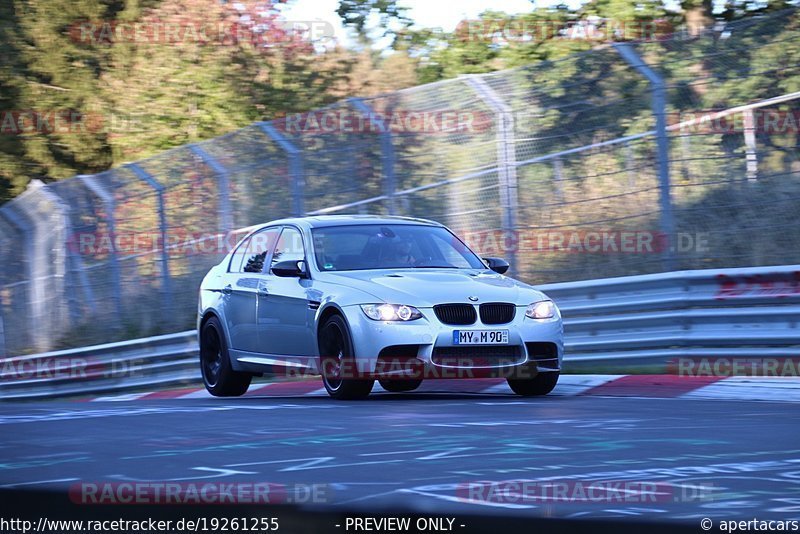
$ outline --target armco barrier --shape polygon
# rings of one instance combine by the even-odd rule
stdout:
[[[7,358],[0,361],[0,399],[17,399],[98,393],[149,388],[186,382],[197,383],[200,379],[198,350],[196,332],[192,330],[179,333],[68,350]]]
[[[800,353],[800,265],[736,269],[682,271],[650,275],[593,280],[540,286],[559,305],[565,320],[566,367],[606,366],[661,363],[681,356],[794,357]],[[200,383],[195,331],[187,332],[69,350],[3,359],[0,369],[0,399],[48,397],[149,388],[185,382]]]
[[[734,269],[682,271],[650,275],[614,278],[540,286],[559,306],[564,317],[567,363],[579,368],[582,363],[600,364],[623,360],[625,364],[656,363],[683,356],[733,356],[738,357],[797,356],[800,351],[800,265]]]

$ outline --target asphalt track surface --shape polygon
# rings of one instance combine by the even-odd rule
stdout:
[[[267,482],[286,485],[290,493],[296,484],[319,485],[323,496],[314,506],[372,510],[398,507],[424,513],[502,514],[572,518],[666,519],[695,524],[702,519],[800,519],[800,418],[797,404],[770,402],[598,397],[553,397],[526,399],[509,395],[419,394],[386,394],[355,402],[338,402],[325,398],[294,397],[161,400],[111,403],[53,402],[4,403],[0,405],[0,487],[65,490],[75,483],[91,481]],[[579,490],[601,480],[659,484],[657,492],[621,501],[615,493],[582,498]],[[566,484],[567,494],[555,500],[518,485],[522,480]]]

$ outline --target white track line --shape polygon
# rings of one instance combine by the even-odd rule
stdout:
[[[692,399],[742,400],[793,402],[800,402],[800,377],[729,377],[681,395],[677,398]],[[557,386],[551,396],[579,396],[591,389],[624,377],[626,375],[561,375]],[[88,401],[93,402],[116,402],[135,401],[155,392],[144,392],[98,397]],[[488,387],[478,393],[504,395],[512,393],[506,382],[502,382]],[[177,399],[212,399],[211,395],[203,388],[178,396]],[[328,394],[323,387],[298,396],[324,397]],[[262,391],[255,397],[270,397],[268,384],[258,384]],[[378,394],[387,393],[377,381],[372,392]]]
[[[0,488],[8,489],[25,486],[38,485],[47,485],[68,482],[72,482],[80,480],[79,478],[63,478],[61,479],[45,480],[13,483],[11,484],[0,485]]]
[[[551,395],[558,396],[573,396],[580,395],[592,388],[614,381],[626,375],[561,375],[555,389]]]
[[[151,394],[153,392],[146,392],[144,393],[135,393],[125,394],[113,396],[107,396],[90,399],[91,402],[114,402],[131,401],[136,400],[147,395]]]
[[[190,393],[176,397],[182,399],[208,399],[212,397],[205,388],[202,388]]]
[[[793,402],[800,402],[800,377],[730,377],[702,387],[680,396],[685,399],[720,399],[743,400],[755,400]]]

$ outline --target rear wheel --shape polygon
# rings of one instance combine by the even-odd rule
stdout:
[[[347,325],[343,318],[338,315],[332,315],[323,325],[320,331],[319,347],[320,351],[323,382],[326,389],[330,396],[339,400],[346,400],[361,399],[368,396],[374,385],[374,379],[364,379],[348,378],[347,375],[355,372],[355,356]]]
[[[391,392],[406,392],[416,390],[421,384],[423,379],[385,379],[383,380],[379,380],[379,383],[384,390]]]
[[[515,393],[522,396],[541,396],[546,395],[552,391],[555,387],[559,378],[560,372],[540,372],[535,377],[528,379],[507,379],[508,384]]]
[[[212,317],[203,325],[200,338],[200,362],[204,384],[208,392],[214,396],[223,397],[243,395],[248,389],[253,375],[235,371],[232,367],[221,324],[216,317]]]

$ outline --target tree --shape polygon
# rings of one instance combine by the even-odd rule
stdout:
[[[17,119],[16,129],[20,130],[19,117],[27,117],[23,132],[3,136],[0,160],[0,175],[5,188],[17,194],[30,178],[55,179],[71,176],[77,173],[91,173],[107,168],[112,159],[104,132],[97,128],[97,116],[92,114],[102,107],[98,80],[107,66],[107,50],[77,42],[70,30],[77,21],[101,19],[110,16],[121,7],[122,0],[50,0],[46,2],[13,1],[3,3],[2,45],[5,52],[3,56],[2,108],[7,126],[11,120]]]
[[[176,146],[212,137],[247,125],[277,111],[273,100],[276,90],[285,96],[287,81],[296,71],[305,71],[309,64],[299,58],[312,52],[310,44],[283,29],[272,11],[259,11],[260,15],[255,15],[256,3],[242,4],[238,8],[207,0],[164,0],[156,7],[141,12],[133,8],[119,13],[118,20],[132,24],[136,21],[150,21],[152,32],[143,39],[116,43],[111,48],[111,68],[103,77],[106,115],[119,117],[117,122],[121,127],[112,137],[115,160],[130,161]],[[159,26],[178,28],[170,37],[168,32],[160,32]]]
[[[407,8],[398,6],[396,0],[340,0],[337,12],[344,24],[353,28],[362,43],[368,42],[369,38],[368,18],[373,15],[379,17],[379,27],[384,30],[384,35],[397,33],[391,27],[393,23],[398,24],[402,27],[407,28],[413,23],[404,13]]]

